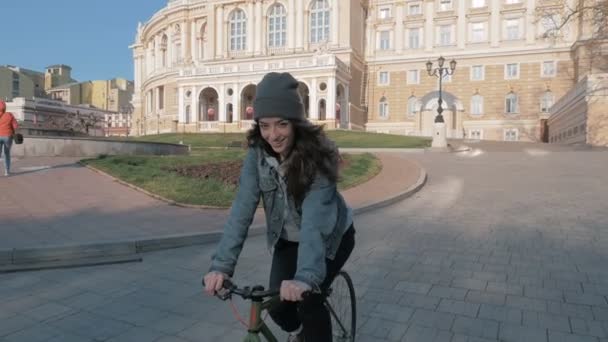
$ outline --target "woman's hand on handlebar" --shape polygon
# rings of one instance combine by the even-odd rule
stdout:
[[[223,285],[224,280],[229,279],[229,276],[221,272],[211,271],[204,276],[203,280],[204,288],[205,292],[211,296],[215,295],[217,291],[221,290]]]
[[[282,281],[280,289],[280,296],[281,300],[286,301],[301,301],[303,298],[303,293],[311,291],[311,286],[303,282],[295,280],[286,280]]]

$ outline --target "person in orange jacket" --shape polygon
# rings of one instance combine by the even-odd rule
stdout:
[[[4,161],[5,169],[4,176],[10,176],[11,157],[10,152],[12,145],[13,140],[13,136],[18,128],[18,124],[17,121],[12,113],[6,111],[6,103],[0,99],[0,158],[4,151]]]

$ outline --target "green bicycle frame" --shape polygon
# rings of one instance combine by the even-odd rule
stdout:
[[[274,335],[262,319],[261,316],[262,312],[277,304],[276,303],[280,300],[278,296],[269,299],[263,302],[261,301],[252,301],[250,312],[248,333],[243,342],[262,342],[260,335],[261,333],[268,342],[278,342],[277,338]]]

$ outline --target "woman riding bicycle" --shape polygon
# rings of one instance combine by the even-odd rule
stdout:
[[[304,109],[298,90],[298,82],[290,73],[272,73],[266,74],[258,85],[254,102],[254,117],[256,124],[248,133],[248,150],[241,172],[238,192],[225,227],[223,235],[213,256],[210,271],[204,276],[205,290],[211,295],[222,288],[223,280],[232,276],[261,196],[263,202],[267,225],[267,243],[273,254],[269,285],[271,289],[280,288],[281,303],[269,311],[271,317],[282,329],[290,333],[288,341],[300,341],[319,342],[332,341],[331,317],[324,304],[323,291],[327,289],[350,255],[354,247],[354,233],[352,209],[347,205],[337,189],[338,169],[340,158],[336,145],[328,139],[320,126],[315,126],[305,118]],[[303,299],[302,294],[308,290],[311,294]]]

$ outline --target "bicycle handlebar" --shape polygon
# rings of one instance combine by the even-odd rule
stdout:
[[[281,291],[272,289],[264,290],[264,287],[259,285],[251,287],[247,286],[242,288],[238,288],[238,286],[231,281],[226,278],[223,282],[222,288],[227,291],[223,292],[225,293],[216,292],[216,296],[222,300],[226,300],[230,298],[231,294],[235,294],[241,297],[246,300],[262,300],[266,298],[278,296]],[[205,287],[204,278],[202,282],[203,287]]]
[[[218,292],[216,291],[215,295],[222,300],[230,299],[232,294],[235,294],[246,300],[263,300],[267,298],[279,296],[281,290],[275,289],[271,289],[265,290],[263,286],[259,285],[251,287],[247,286],[240,288],[229,279],[224,279],[223,281],[222,288],[226,291],[222,292]],[[302,298],[304,299],[311,295],[314,292],[311,290],[307,290],[302,293]],[[205,287],[204,278],[202,280],[202,286]]]

